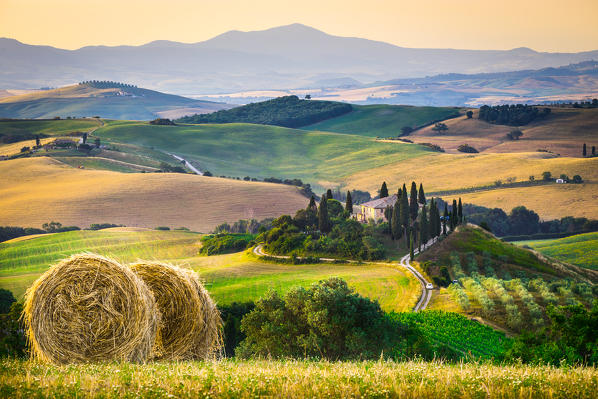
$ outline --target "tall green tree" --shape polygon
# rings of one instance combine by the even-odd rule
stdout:
[[[583,157],[586,157],[587,155],[587,150],[586,143],[584,143],[583,146],[582,153]]]
[[[400,209],[400,215],[401,225],[402,225],[405,232],[406,241],[408,238],[407,230],[409,226],[409,204],[408,199],[406,193],[407,193],[406,188],[404,183],[403,187],[403,191],[402,189],[403,195],[401,196]]]
[[[310,210],[317,211],[317,205],[315,199],[316,198],[312,195],[310,199],[310,201],[308,205],[307,210]]]
[[[424,205],[420,218],[420,253],[421,251],[421,246],[426,244],[428,240],[429,229],[427,213],[426,208]]]
[[[401,188],[399,187],[397,194],[397,198],[401,199],[399,198],[401,197],[403,192]]]
[[[391,232],[393,240],[398,240],[402,237],[403,233],[403,227],[401,223],[401,214],[400,212],[401,204],[398,198],[393,208],[391,218],[389,222],[391,227]]]
[[[333,197],[332,190],[330,189],[328,189],[326,193],[326,198],[329,199],[333,199]]]
[[[420,183],[418,195],[418,202],[423,205],[427,204],[426,203],[426,199],[422,183]]]
[[[446,201],[445,203],[443,217],[443,224],[442,228],[443,232],[443,235],[447,236],[447,223],[449,222],[448,217],[449,219],[448,207]]]
[[[388,195],[389,195],[387,186],[386,182],[383,182],[379,192],[379,197],[382,198],[388,197]]]
[[[463,212],[462,201],[460,197],[459,196],[458,205],[458,223],[456,224],[462,224],[463,222]]]
[[[353,204],[351,195],[350,191],[347,191],[346,202],[345,206],[345,210],[350,213],[354,212],[353,211]]]
[[[319,230],[323,233],[327,233],[331,231],[331,225],[328,213],[327,200],[325,197],[320,201],[320,205],[318,211],[318,224]]]
[[[409,234],[409,239],[410,257],[410,261],[413,261],[414,259],[414,249],[413,234]]]
[[[452,207],[451,211],[450,220],[450,228],[452,232],[455,228],[458,222],[458,210],[457,203],[455,199],[453,199]]]
[[[428,232],[429,238],[434,238],[438,235],[436,235],[437,227],[436,228],[437,219],[436,215],[438,211],[438,210],[435,203],[434,198],[431,198],[430,203],[429,219],[428,228]]]
[[[417,187],[415,182],[412,182],[410,194],[410,201],[409,205],[410,209],[410,214],[412,221],[413,219],[414,222],[417,217],[419,209],[418,198]]]

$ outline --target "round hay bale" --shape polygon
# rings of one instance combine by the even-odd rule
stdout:
[[[154,357],[158,359],[181,360],[196,357],[195,348],[197,342],[204,332],[206,322],[204,317],[203,304],[200,298],[198,291],[186,272],[177,266],[156,262],[141,261],[130,265],[131,269],[141,278],[153,293],[160,316],[160,320],[157,337],[154,348]]]
[[[194,348],[194,358],[204,359],[215,358],[222,356],[223,349],[222,322],[221,316],[216,304],[212,299],[199,278],[196,272],[189,269],[184,269],[188,276],[199,296],[202,305],[203,317],[205,321],[203,331],[197,338]]]
[[[151,353],[156,336],[158,322],[156,305],[151,291],[132,271],[116,262],[94,254],[79,254],[70,257],[53,266],[38,279],[27,291],[23,315],[27,328],[27,336],[33,357],[40,360],[61,363],[123,360],[141,362],[145,361]]]

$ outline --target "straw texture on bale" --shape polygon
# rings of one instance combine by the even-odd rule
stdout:
[[[161,316],[154,351],[154,357],[158,359],[180,360],[184,359],[205,358],[210,348],[198,350],[198,346],[202,346],[208,329],[205,326],[215,323],[210,318],[210,311],[205,310],[206,306],[214,306],[211,300],[207,302],[208,295],[203,295],[199,289],[201,283],[192,281],[188,272],[176,266],[157,262],[138,262],[129,267],[145,282],[154,295],[158,310]]]
[[[200,280],[196,272],[189,269],[184,269],[198,294],[201,302],[204,321],[204,327],[202,333],[197,337],[193,351],[195,358],[203,359],[216,358],[222,356],[223,352],[222,319],[216,305]]]
[[[27,329],[27,336],[33,357],[39,360],[60,363],[124,360],[128,361],[143,362],[149,357],[155,342],[159,317],[153,295],[146,285],[129,269],[112,260],[93,254],[79,254],[70,257],[53,266],[38,279],[27,291],[23,316]]]

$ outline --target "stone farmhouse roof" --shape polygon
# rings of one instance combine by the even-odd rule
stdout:
[[[397,195],[393,193],[393,195],[383,198],[376,199],[359,205],[360,206],[377,209],[386,209],[387,206],[393,205],[396,203],[397,199]]]

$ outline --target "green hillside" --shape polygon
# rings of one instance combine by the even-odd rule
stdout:
[[[565,262],[595,270],[598,270],[598,233],[586,233],[559,239],[542,240],[534,241],[523,241],[517,244],[526,245],[546,255]]]
[[[100,126],[101,122],[95,119],[81,119],[59,120],[4,120],[0,119],[0,144],[33,139],[37,134],[43,137],[62,136],[75,132],[84,132]]]
[[[283,293],[295,286],[304,286],[332,276],[342,277],[361,294],[378,300],[386,311],[406,311],[411,309],[419,297],[421,289],[418,282],[410,275],[390,265],[372,264],[337,264],[293,265],[264,262],[244,252],[208,257],[199,255],[201,234],[182,231],[161,231],[118,228],[95,231],[75,231],[38,236],[33,238],[22,237],[0,244],[0,288],[11,290],[18,299],[25,291],[51,264],[72,254],[88,251],[114,258],[122,262],[132,262],[140,259],[159,260],[194,268],[206,283],[208,290],[219,304],[257,300],[271,288]]]
[[[303,129],[355,134],[371,137],[397,137],[401,132],[401,128],[405,126],[414,127],[419,126],[450,117],[458,114],[458,109],[450,107],[426,107],[391,105],[353,105],[353,111],[347,114],[304,127]]]
[[[156,126],[145,123],[120,121],[109,123],[95,132],[101,139],[137,145],[174,153],[197,164],[201,170],[208,170],[215,175],[236,176],[298,178],[317,187],[323,187],[340,184],[342,177],[357,172],[431,153],[426,147],[407,144],[377,142],[369,138],[356,135],[342,135],[324,132],[312,132],[264,125],[232,124]]]

